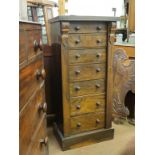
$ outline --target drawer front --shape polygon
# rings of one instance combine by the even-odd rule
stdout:
[[[106,58],[106,49],[104,48],[102,49],[85,49],[79,50],[81,49],[77,50],[69,50],[69,64],[86,63],[101,63],[105,62]]]
[[[27,61],[27,52],[26,47],[27,49],[26,44],[27,40],[26,39],[26,35],[25,31],[21,30],[19,32],[19,64],[21,64]]]
[[[86,95],[91,94],[104,93],[105,91],[105,80],[103,79],[99,79],[101,80],[96,80],[86,81],[78,82],[70,83],[70,95],[71,97],[78,96]]]
[[[45,118],[40,126],[39,124],[39,131],[37,128],[37,132],[33,138],[31,139],[31,143],[28,151],[26,155],[48,155],[48,139],[46,131],[46,121]]]
[[[101,111],[104,112],[105,110],[105,95],[103,94],[101,95],[97,95],[82,97],[77,97],[71,98],[70,102],[71,104],[70,103],[71,109],[71,116],[74,116],[86,113],[97,112]]]
[[[68,47],[73,48],[88,48],[101,47],[105,47],[106,45],[106,34],[104,33],[100,33],[102,34],[80,34],[82,35],[78,34],[70,35],[68,37]]]
[[[97,22],[99,23],[95,22],[71,22],[69,26],[69,33],[91,33],[102,32],[106,32],[107,28],[107,25],[105,23]]]
[[[20,140],[21,154],[27,150],[29,145],[31,141],[31,137],[33,136],[34,132],[35,131],[38,124],[41,120],[41,119],[46,112],[47,106],[44,99],[44,87],[40,90],[39,90],[33,98],[24,109],[20,114],[19,123],[19,134]]]
[[[73,134],[76,133],[82,132],[90,130],[98,129],[100,128],[104,128],[105,126],[105,114],[103,112],[99,112],[97,113],[87,114],[79,116],[73,117],[71,119],[71,131]]]
[[[36,89],[39,88],[39,87],[44,80],[45,78],[45,70],[43,68],[43,63],[42,59],[38,59],[40,60],[37,60],[32,63],[28,66],[20,70],[20,76],[19,74],[20,79],[19,84],[20,82],[19,91],[20,107],[19,107],[20,109],[25,105],[32,94],[35,93]]]
[[[84,80],[97,79],[104,78],[105,76],[106,67],[105,63],[101,64],[95,64],[87,65],[71,66],[69,68],[69,77],[70,81],[77,81]]]

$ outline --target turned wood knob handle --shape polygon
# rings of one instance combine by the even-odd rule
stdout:
[[[100,68],[96,68],[96,72],[100,72],[102,70]]]
[[[75,57],[76,58],[78,58],[76,59],[80,58],[80,54],[76,54]]]
[[[101,57],[101,53],[97,53],[96,56],[97,58]]]
[[[100,84],[96,84],[96,88],[100,88]]]
[[[75,72],[77,75],[80,74],[80,70],[76,70]]]
[[[39,105],[39,111],[42,111],[46,113],[47,111],[47,103],[45,101],[44,103]]]
[[[80,104],[76,105],[76,109],[78,110],[82,107],[79,105]]]
[[[81,127],[81,123],[77,123],[77,127],[80,128]]]
[[[96,28],[97,30],[101,30],[102,27],[101,26],[97,26]]]
[[[97,39],[96,43],[97,41],[97,43],[101,43],[101,39]]]
[[[46,137],[41,139],[40,140],[40,144],[42,144],[47,145],[48,143],[48,137]]]
[[[76,40],[75,43],[78,44],[80,43],[80,40]]]
[[[100,122],[100,120],[98,119],[96,119],[96,124],[99,124]]]
[[[77,91],[81,90],[80,89],[80,86],[76,86],[75,89]]]
[[[80,30],[80,26],[76,26],[75,29],[76,30],[78,30],[76,31]]]
[[[34,51],[37,51],[39,47],[39,42],[38,44],[37,40],[34,40],[33,44],[34,48]]]
[[[41,77],[43,80],[44,80],[46,76],[46,74],[45,69],[40,69],[42,70],[37,70],[36,73],[36,77],[38,81]]]
[[[100,106],[100,102],[96,102],[96,106],[99,107]]]

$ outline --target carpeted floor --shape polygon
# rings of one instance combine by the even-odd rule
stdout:
[[[128,124],[130,123],[124,122],[124,124],[121,124],[117,125],[113,123],[113,127],[115,130],[115,132],[114,139],[94,144],[87,146],[82,147],[70,150],[64,151],[62,151],[54,135],[53,136],[52,128],[48,128],[49,144],[49,155],[122,155],[122,151],[123,153],[126,147],[127,149],[130,140],[134,137],[135,130],[135,126]],[[132,155],[134,154],[132,153],[131,153]]]

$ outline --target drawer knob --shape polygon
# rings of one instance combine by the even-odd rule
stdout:
[[[47,111],[47,103],[45,101],[44,103],[39,105],[39,111],[43,111],[45,114]]]
[[[99,38],[96,42],[99,44],[100,42],[101,44],[101,40]]]
[[[96,102],[96,106],[99,107],[100,106],[100,102]]]
[[[75,57],[76,59],[80,58],[80,54],[76,54]]]
[[[75,29],[76,30],[78,30],[76,31],[80,30],[80,26],[76,26]]]
[[[46,76],[46,74],[45,69],[40,69],[42,70],[37,70],[36,73],[36,77],[38,81],[41,77],[43,80],[44,80]]]
[[[101,57],[101,53],[97,53],[96,57],[98,58]]]
[[[80,40],[76,40],[75,43],[78,44],[80,43]]]
[[[41,139],[40,140],[40,144],[42,144],[47,145],[48,143],[48,137],[46,137]]]
[[[96,68],[96,72],[100,72],[102,70],[100,68]]]
[[[96,119],[96,124],[99,124],[100,122],[100,120],[98,119]]]
[[[80,70],[76,70],[75,72],[77,75],[80,74]]]
[[[81,123],[77,123],[77,127],[80,128],[81,127]]]
[[[81,90],[80,89],[80,86],[76,86],[75,89],[77,91]]]
[[[40,38],[39,47],[42,52],[43,48],[43,44],[41,39]]]
[[[82,107],[80,105],[76,105],[76,109],[78,110]]]
[[[100,84],[96,84],[96,88],[100,88]]]
[[[96,28],[97,30],[101,30],[102,27],[101,26],[97,26]]]
[[[34,51],[37,51],[39,47],[39,44],[35,39],[33,45],[34,43]]]

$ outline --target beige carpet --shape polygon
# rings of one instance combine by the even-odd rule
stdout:
[[[50,128],[48,129],[49,143],[49,155],[121,155],[124,150],[127,146],[129,142],[134,135],[135,131],[135,127],[134,126],[129,124],[126,122],[123,123],[125,124],[117,125],[113,123],[113,127],[115,130],[114,139],[106,141],[105,141],[87,146],[82,147],[70,150],[64,151],[62,151],[54,135],[53,136],[52,128]]]

